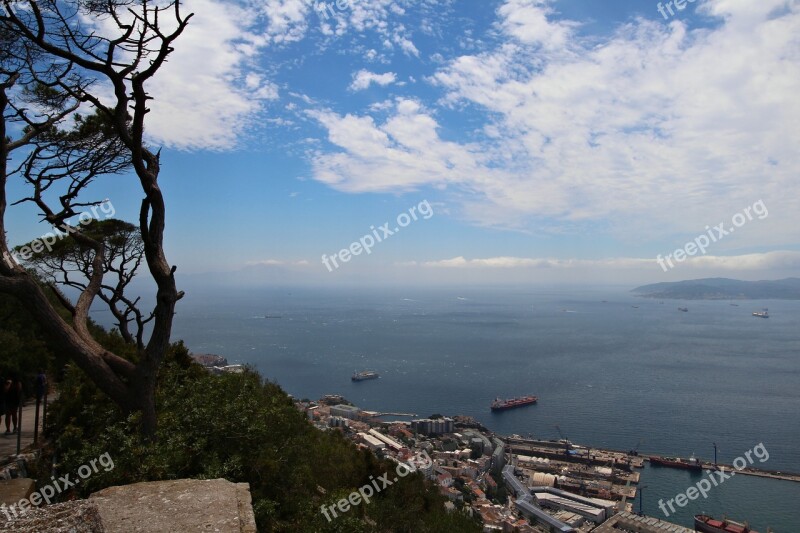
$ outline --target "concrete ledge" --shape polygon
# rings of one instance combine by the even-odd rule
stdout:
[[[239,516],[242,523],[241,533],[257,533],[255,517],[252,505],[252,499],[248,483],[237,483],[236,488],[239,510]]]
[[[235,484],[223,479],[209,480],[184,480],[151,482],[107,488],[91,495],[89,501],[97,507],[103,525],[107,531],[146,533],[160,533],[166,531],[213,531],[221,533],[255,533],[256,529],[248,483]]]

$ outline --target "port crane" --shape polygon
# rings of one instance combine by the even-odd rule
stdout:
[[[571,444],[569,440],[560,429],[559,425],[556,424],[555,427],[559,434],[561,438],[561,442],[563,443],[565,447],[564,451],[565,455],[569,455],[569,452],[571,448]]]
[[[640,439],[634,448],[629,451],[627,455],[633,456],[637,456],[639,455],[638,451],[641,444],[645,442],[644,440]]]
[[[633,449],[629,450],[628,455],[627,466],[629,470],[633,470],[632,463],[632,457],[638,457],[639,453],[639,449],[642,444],[646,441],[641,438]]]

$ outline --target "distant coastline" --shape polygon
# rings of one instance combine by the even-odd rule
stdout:
[[[778,280],[746,281],[724,278],[705,278],[707,279],[688,280],[676,282],[665,282],[641,286],[630,291],[639,296],[647,298],[692,300],[763,300],[767,299],[800,300],[800,278],[789,278]]]

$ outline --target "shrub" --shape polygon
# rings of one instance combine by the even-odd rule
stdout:
[[[263,380],[255,371],[214,376],[192,363],[183,344],[174,345],[160,374],[157,393],[158,435],[156,442],[144,442],[139,438],[137,416],[125,417],[76,369],[70,368],[62,385],[60,399],[51,407],[47,430],[54,438],[56,459],[61,473],[75,473],[79,467],[106,453],[113,457],[114,469],[88,477],[75,489],[81,497],[105,487],[135,482],[187,478],[208,479],[221,478],[250,484],[259,530],[266,531],[372,532],[481,531],[475,522],[461,515],[447,515],[441,495],[418,474],[410,475],[378,494],[372,503],[360,505],[330,522],[319,512],[322,504],[330,505],[385,472],[394,470],[394,463],[380,460],[370,452],[358,449],[337,431],[321,431],[312,426],[278,385]]]

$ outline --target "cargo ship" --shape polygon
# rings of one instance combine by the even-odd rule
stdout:
[[[717,520],[709,516],[702,514],[694,515],[694,523],[696,532],[711,533],[759,533],[749,528],[746,524],[744,524],[725,519],[721,520]]]
[[[491,404],[491,411],[499,411],[506,410],[531,404],[535,404],[539,399],[535,396],[530,395],[521,397],[504,400],[497,397]]]
[[[363,371],[359,372],[354,372],[351,378],[352,381],[361,381],[373,379],[376,379],[380,377],[378,373],[374,371]]]
[[[650,456],[649,458],[651,465],[658,466],[663,466],[691,470],[702,471],[702,465],[700,461],[693,456],[690,459],[686,460],[679,458]]]
[[[763,311],[759,312],[754,312],[751,314],[755,317],[764,318],[769,318],[768,308],[764,308]]]

